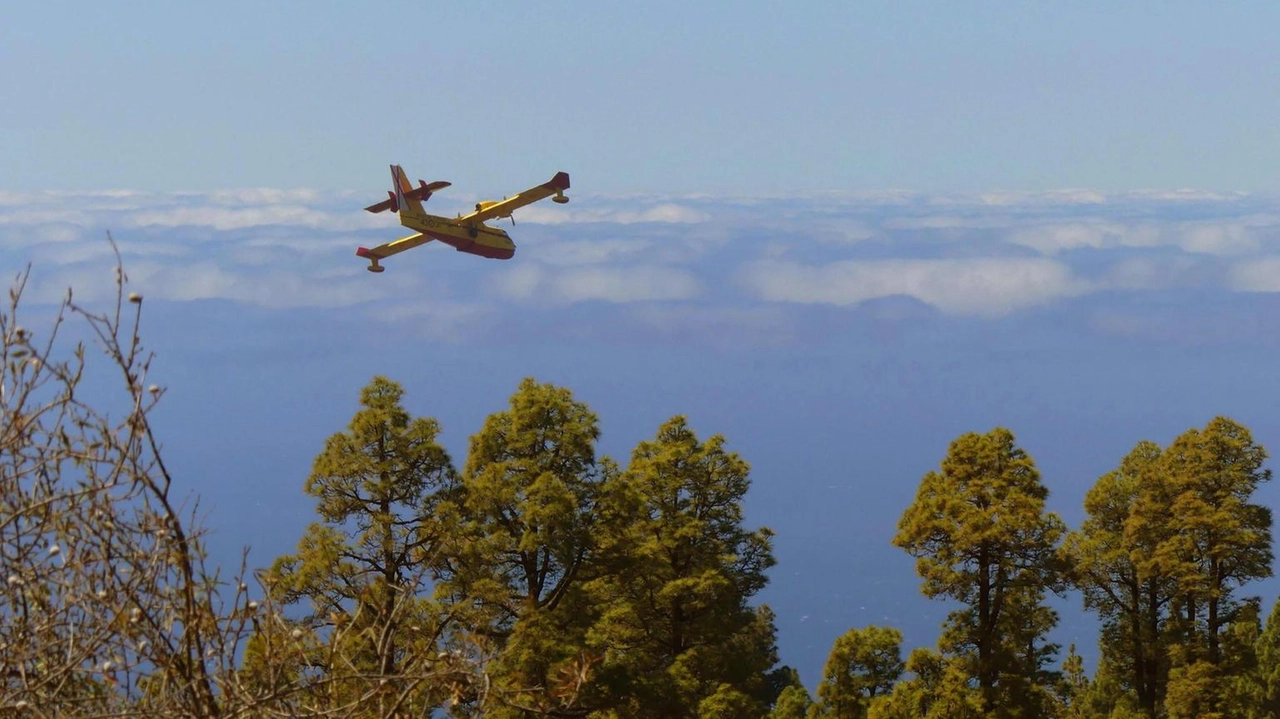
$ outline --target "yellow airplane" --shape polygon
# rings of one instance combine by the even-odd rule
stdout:
[[[398,213],[402,225],[415,230],[415,234],[371,248],[359,247],[355,255],[370,261],[369,272],[381,272],[385,269],[379,262],[390,256],[435,240],[445,243],[459,251],[494,259],[509,259],[514,255],[515,245],[505,231],[484,224],[485,220],[511,217],[514,210],[548,197],[561,204],[570,201],[562,192],[570,187],[569,174],[560,171],[549,181],[501,201],[483,201],[476,204],[474,212],[453,219],[424,213],[423,205],[434,192],[452,184],[443,180],[428,184],[419,179],[419,187],[413,189],[400,165],[391,165],[394,191],[388,191],[388,199],[365,208],[368,212],[377,213],[389,210]]]

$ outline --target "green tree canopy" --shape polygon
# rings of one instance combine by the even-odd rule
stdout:
[[[595,613],[582,597],[582,584],[596,573],[599,524],[608,511],[601,502],[613,465],[597,460],[595,446],[599,433],[596,415],[565,388],[525,378],[510,399],[508,409],[489,415],[480,431],[471,438],[468,458],[462,476],[461,527],[450,547],[448,573],[439,594],[475,635],[483,637],[497,657],[492,666],[495,692],[522,695],[512,702],[545,711],[560,710],[580,700],[579,686],[595,659],[587,653],[584,638]]]
[[[1280,719],[1280,599],[1277,600],[1255,645],[1255,654],[1258,664],[1261,698],[1254,719]]]
[[[320,669],[330,677],[400,677],[427,672],[426,657],[435,657],[434,647],[442,628],[437,609],[426,599],[432,574],[442,566],[442,547],[452,528],[440,518],[449,513],[441,511],[455,484],[456,474],[447,452],[437,443],[438,423],[430,418],[411,418],[402,405],[403,387],[383,377],[376,377],[361,391],[360,406],[346,430],[330,437],[315,460],[304,490],[317,499],[317,511],[323,521],[310,526],[298,544],[298,553],[278,558],[268,574],[273,597],[285,605],[306,602],[310,610],[299,627],[313,634],[311,655],[303,665]],[[272,650],[272,641],[288,641],[278,634],[260,634],[248,659],[251,666]],[[364,690],[358,685],[352,690],[357,696]],[[260,672],[276,668],[258,665]],[[364,679],[354,678],[351,683],[361,685]]]
[[[613,547],[620,568],[595,585],[595,597],[608,609],[593,633],[593,641],[610,649],[604,670],[609,678],[608,690],[619,717],[686,717],[706,700],[719,707],[749,696],[761,716],[783,688],[766,674],[777,661],[773,615],[765,606],[752,610],[747,601],[767,584],[765,572],[774,563],[769,529],[746,530],[741,502],[749,486],[749,467],[743,459],[724,448],[725,439],[717,434],[702,443],[681,416],[664,423],[654,440],[639,443],[621,480],[630,518]]]
[[[1157,545],[1138,564],[1143,575],[1166,574],[1176,583],[1172,629],[1170,686],[1165,705],[1171,716],[1210,715],[1222,712],[1227,702],[1224,693],[1232,686],[1230,662],[1223,651],[1224,634],[1241,609],[1234,590],[1252,581],[1272,575],[1272,510],[1251,500],[1257,488],[1272,476],[1263,466],[1266,450],[1254,442],[1248,429],[1226,417],[1215,417],[1201,430],[1191,429],[1176,438],[1163,454],[1165,485],[1153,488],[1136,503],[1131,528],[1163,526]]]
[[[806,719],[813,704],[812,698],[805,687],[800,684],[792,684],[783,688],[775,702],[768,719]]]
[[[1216,417],[1202,430],[1189,430],[1173,442],[1165,453],[1173,495],[1168,517],[1172,530],[1155,552],[1154,563],[1173,573],[1178,582],[1182,609],[1202,634],[1210,663],[1218,663],[1220,629],[1231,619],[1233,589],[1251,581],[1271,576],[1271,509],[1250,500],[1261,483],[1270,480],[1271,470],[1261,467],[1267,456],[1264,448],[1254,442],[1248,429],[1226,417]]]
[[[1163,700],[1168,673],[1166,621],[1176,585],[1172,577],[1147,561],[1172,530],[1167,526],[1168,502],[1162,450],[1153,442],[1140,442],[1123,460],[1119,468],[1100,477],[1085,498],[1086,519],[1080,529],[1069,534],[1064,542],[1064,554],[1072,565],[1075,584],[1083,591],[1085,607],[1098,612],[1103,622],[1100,645],[1104,661],[1121,691],[1132,695],[1143,714],[1154,719]],[[1140,499],[1148,509],[1144,512],[1134,511]]]
[[[1042,604],[1045,590],[1058,590],[1063,582],[1063,568],[1056,550],[1065,528],[1057,515],[1045,511],[1046,490],[1030,456],[1017,445],[1010,430],[998,428],[986,434],[969,433],[953,441],[939,471],[928,472],[922,480],[915,499],[902,516],[894,543],[915,557],[917,573],[923,578],[922,592],[932,598],[950,598],[965,605],[950,614],[940,645],[944,652],[961,660],[980,690],[983,711],[996,717],[1042,714],[1054,678],[1044,670],[1057,648],[1043,640],[1056,621],[1056,614]]]
[[[905,668],[912,678],[897,682],[890,693],[876,698],[871,704],[867,715],[869,719],[982,719],[986,716],[981,709],[981,695],[970,686],[971,679],[963,662],[947,658],[932,649],[918,648],[910,653],[905,663]]]
[[[837,719],[864,719],[873,700],[890,692],[903,673],[904,665],[901,654],[902,633],[897,629],[874,626],[861,629],[851,629],[836,639],[825,666],[822,682],[818,688],[819,702],[816,716]]]

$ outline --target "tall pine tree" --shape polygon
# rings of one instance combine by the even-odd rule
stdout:
[[[871,704],[867,715],[869,719],[985,719],[981,695],[970,686],[971,678],[962,662],[949,660],[931,649],[917,648],[910,653],[905,663],[905,669],[913,678],[897,682],[889,694],[877,697]]]
[[[901,653],[902,634],[897,629],[873,626],[860,629],[851,629],[836,639],[825,666],[822,681],[818,688],[819,701],[815,717],[835,719],[865,719],[874,700],[890,693],[904,671]]]
[[[1250,719],[1280,719],[1280,599],[1277,600],[1255,645],[1255,655],[1257,659],[1259,675],[1258,681],[1261,690],[1260,705],[1255,716]]]
[[[333,706],[360,700],[376,684],[378,703],[389,702],[402,709],[424,711],[433,703],[422,691],[431,687],[421,680],[432,673],[441,627],[440,613],[429,599],[430,582],[441,565],[444,540],[454,528],[440,518],[457,479],[448,454],[436,441],[440,428],[434,419],[411,417],[401,404],[403,387],[383,377],[376,377],[362,390],[359,409],[346,431],[331,436],[316,459],[304,490],[316,499],[321,522],[311,525],[299,542],[297,553],[277,559],[267,576],[274,597],[286,605],[305,603],[311,611],[294,626],[301,638],[266,631],[255,638],[247,663],[260,669],[266,655],[286,656],[277,645],[296,639],[312,649],[297,670],[319,671],[327,696],[307,699],[306,707]]]
[[[1251,500],[1257,488],[1272,476],[1264,467],[1266,449],[1254,442],[1247,428],[1225,417],[1215,417],[1202,430],[1192,429],[1177,438],[1163,454],[1168,486],[1162,491],[1169,497],[1167,510],[1156,516],[1149,505],[1139,503],[1138,519],[1146,524],[1165,523],[1168,530],[1144,564],[1150,572],[1166,573],[1178,584],[1174,601],[1177,641],[1171,648],[1170,686],[1166,706],[1171,716],[1207,716],[1224,712],[1224,693],[1231,685],[1231,669],[1223,650],[1224,634],[1241,608],[1234,591],[1251,581],[1271,576],[1272,510]]]
[[[916,566],[926,597],[953,599],[965,605],[950,614],[939,648],[959,662],[979,688],[983,712],[993,717],[1043,716],[1056,678],[1045,669],[1057,648],[1043,639],[1056,623],[1056,614],[1043,603],[1046,591],[1057,591],[1063,583],[1063,571],[1056,549],[1065,529],[1059,517],[1045,511],[1046,492],[1032,458],[1017,445],[1010,430],[998,428],[986,434],[969,433],[953,441],[939,471],[930,472],[922,479],[915,500],[902,515],[894,542],[917,559]]]
[[[1138,708],[1148,717],[1155,719],[1163,701],[1168,675],[1166,622],[1176,586],[1172,577],[1147,560],[1171,531],[1167,524],[1168,495],[1160,447],[1152,442],[1140,442],[1124,459],[1119,468],[1099,478],[1084,500],[1087,517],[1081,528],[1069,534],[1064,543],[1064,552],[1071,562],[1076,585],[1083,591],[1085,607],[1098,613],[1103,622],[1100,647],[1105,665],[1117,682],[1120,692],[1131,694]],[[1134,513],[1140,497],[1148,508],[1146,512]]]
[[[626,532],[617,536],[613,551],[620,562],[618,570],[595,583],[595,597],[608,610],[594,632],[592,641],[609,648],[604,673],[614,717],[698,717],[699,707],[722,714],[730,707],[753,707],[754,716],[762,716],[784,687],[769,672],[777,660],[773,614],[767,607],[752,608],[748,601],[767,584],[765,572],[774,562],[769,529],[745,529],[742,502],[749,486],[749,466],[739,456],[726,450],[719,434],[701,442],[682,416],[664,423],[654,440],[639,443],[622,478],[631,518]]]
[[[592,611],[583,598],[582,585],[595,571],[598,525],[605,513],[600,506],[611,465],[597,460],[595,446],[599,433],[596,416],[567,389],[528,378],[522,381],[505,410],[491,415],[473,438],[463,474],[460,504],[461,529],[452,540],[447,578],[439,592],[450,608],[493,653],[491,696],[503,697],[512,715],[520,715],[523,707],[549,713],[569,711],[578,706],[593,659],[585,650],[584,636],[592,621]],[[490,709],[490,716],[502,716],[503,709]]]

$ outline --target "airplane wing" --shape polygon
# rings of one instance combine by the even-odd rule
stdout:
[[[425,202],[436,191],[452,185],[447,181],[436,181],[428,184],[419,179],[419,187],[402,193],[405,199],[417,199]],[[388,199],[365,208],[366,212],[379,213],[387,210],[398,211],[398,203],[394,192],[388,192]]]
[[[381,271],[378,261],[407,250],[414,248],[433,240],[419,232],[410,236],[382,244],[372,248],[359,247],[356,251],[357,256],[371,261],[371,271]]]
[[[478,223],[489,219],[508,217],[517,209],[554,195],[556,202],[567,202],[568,198],[562,192],[570,187],[569,174],[559,171],[551,180],[514,196],[497,202],[477,204],[477,211],[461,218],[457,221],[464,223]]]

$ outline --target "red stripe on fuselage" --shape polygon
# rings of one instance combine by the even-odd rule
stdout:
[[[512,258],[515,252],[514,248],[496,248],[479,243],[474,240],[461,240],[451,236],[427,232],[423,234],[453,247],[458,251],[476,255],[487,258],[504,260]]]

